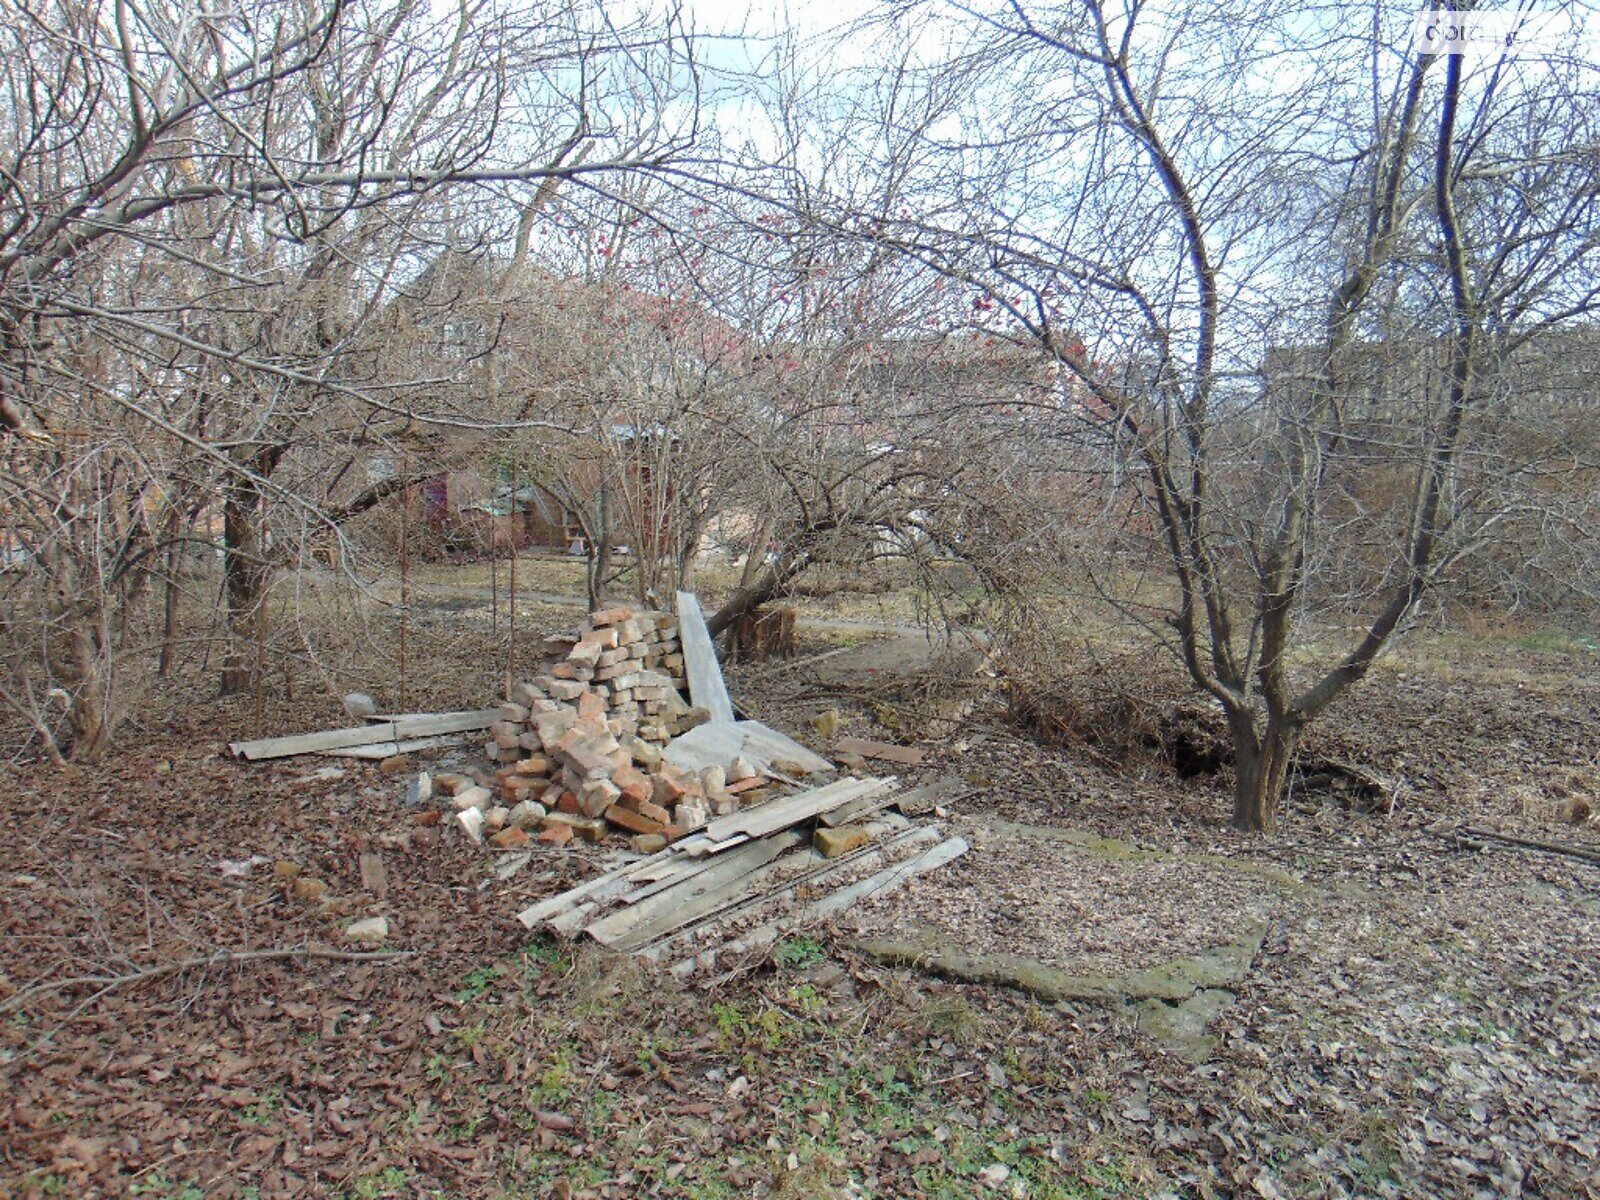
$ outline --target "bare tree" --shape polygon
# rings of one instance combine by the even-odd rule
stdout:
[[[1236,825],[1270,830],[1304,729],[1358,680],[1460,562],[1502,536],[1509,491],[1488,481],[1538,473],[1502,433],[1521,414],[1498,399],[1511,382],[1502,365],[1534,344],[1551,344],[1594,311],[1599,187],[1594,79],[1581,62],[1557,54],[1480,62],[1410,50],[1410,13],[1380,5],[1181,8],[1085,2],[916,9],[908,23],[943,22],[953,53],[909,68],[888,101],[867,112],[890,164],[908,180],[910,203],[887,218],[838,202],[829,223],[898,250],[969,286],[998,331],[1044,347],[1071,378],[1036,420],[1047,427],[1039,443],[1091,447],[1143,510],[1101,543],[1122,553],[1099,572],[1109,597],[1146,542],[1160,556],[1171,591],[1156,622],[1146,593],[1123,610],[1147,622],[1226,717],[1234,751]],[[1330,631],[1355,619],[1362,633],[1332,653]],[[900,23],[890,46],[912,44]]]
[[[413,3],[258,6],[247,14],[107,0],[6,0],[0,21],[7,48],[0,89],[8,135],[0,172],[0,502],[14,518],[53,630],[11,696],[43,726],[39,687],[65,695],[73,754],[103,753],[112,721],[109,629],[125,640],[133,625],[111,613],[123,579],[128,597],[144,594],[154,568],[166,561],[170,600],[176,549],[190,536],[221,534],[230,636],[222,674],[225,690],[249,686],[261,657],[265,586],[287,549],[271,528],[325,527],[349,505],[319,490],[341,445],[347,463],[415,428],[483,427],[470,393],[470,358],[457,359],[432,379],[410,376],[372,335],[376,318],[440,247],[475,248],[537,225],[541,197],[559,180],[583,179],[590,192],[667,161],[693,132],[693,110],[669,99],[693,77],[672,29],[620,28],[601,12],[558,1],[509,11],[468,3],[434,15]],[[39,606],[18,601],[7,620],[28,624]]]

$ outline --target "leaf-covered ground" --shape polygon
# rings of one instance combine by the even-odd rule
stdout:
[[[1336,714],[1319,747],[1407,782],[1393,813],[1366,814],[1318,794],[1297,797],[1277,838],[1247,840],[1225,829],[1226,777],[1176,780],[1156,768],[1032,746],[979,706],[958,738],[932,746],[923,775],[962,774],[981,787],[951,818],[1067,826],[1170,851],[1281,869],[1304,886],[1273,891],[1268,939],[1236,1001],[1212,1025],[1219,1049],[1201,1066],[1185,1064],[1136,1031],[1131,1009],[1042,1004],[1020,992],[952,983],[869,964],[823,928],[725,976],[675,985],[637,965],[527,938],[513,912],[593,871],[592,851],[552,851],[502,882],[487,856],[402,805],[403,779],[360,764],[338,779],[316,779],[320,758],[242,766],[223,747],[236,732],[315,727],[335,719],[327,700],[255,711],[169,701],[101,768],[12,767],[0,823],[0,1195],[94,1197],[638,1197],[1591,1196],[1600,1189],[1600,868],[1565,857],[1459,847],[1441,832],[1462,819],[1546,840],[1600,847],[1595,827],[1566,821],[1595,800],[1600,697],[1594,658],[1552,653],[1516,662],[1468,650],[1415,669],[1389,668]],[[1249,907],[1235,874],[1211,890],[1174,876],[1172,859],[1142,878],[1119,868],[1106,930],[1167,923],[1208,936],[1207,902]],[[1051,912],[1051,864],[1025,876],[980,848],[959,865],[971,909],[939,914],[995,938],[993,904],[1040,922]],[[351,919],[387,915],[393,959],[217,961],[147,979],[30,990],[79,978],[109,979],[226,951],[339,946]],[[800,670],[748,669],[733,684],[762,716],[795,727],[823,704],[841,704],[852,733],[884,729]],[[1059,919],[1105,961],[1118,954],[1081,889],[1062,879]],[[361,852],[382,856],[385,897],[362,887]],[[297,899],[283,863],[328,886],[323,898]],[[1025,953],[1028,922],[1001,935]]]

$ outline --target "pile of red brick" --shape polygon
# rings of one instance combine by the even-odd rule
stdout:
[[[664,761],[661,749],[670,739],[706,721],[708,714],[685,701],[683,660],[675,620],[670,614],[619,607],[592,613],[575,638],[552,639],[552,648],[565,652],[544,674],[514,687],[485,749],[495,767],[470,775],[442,774],[433,782],[452,797],[460,825],[472,838],[511,849],[535,840],[560,845],[577,838],[598,842],[612,827],[634,836],[635,848],[648,853],[755,798],[766,781],[750,764],[738,759],[728,768],[710,767],[697,774]]]

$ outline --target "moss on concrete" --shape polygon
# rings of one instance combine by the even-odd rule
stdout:
[[[1125,1003],[1141,1000],[1184,1001],[1199,991],[1237,984],[1244,976],[1264,940],[1266,925],[1253,922],[1232,942],[1189,957],[1174,959],[1151,968],[1110,976],[1067,972],[1027,957],[1009,953],[971,953],[942,942],[926,931],[914,931],[907,936],[858,940],[854,944],[857,949],[880,962],[917,969],[967,982],[1018,988],[1047,1001],[1078,1000]]]
[[[1075,829],[1019,823],[997,818],[989,818],[982,823],[997,833],[1024,838],[1033,838],[1061,843],[1109,861],[1129,862],[1150,861],[1180,861],[1259,878],[1288,893],[1301,894],[1311,890],[1307,885],[1288,872],[1278,867],[1249,860],[1198,852],[1157,850]]]

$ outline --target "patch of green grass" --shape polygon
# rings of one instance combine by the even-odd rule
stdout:
[[[798,935],[780,940],[773,948],[772,957],[780,968],[795,970],[803,970],[817,965],[826,959],[826,948],[815,939],[804,935]]]
[[[571,968],[570,960],[559,946],[541,941],[534,941],[525,946],[519,953],[518,957],[522,970],[528,978],[533,979],[545,974],[563,975]]]
[[[926,1036],[943,1038],[961,1045],[969,1044],[981,1035],[987,1024],[987,1018],[960,993],[952,990],[931,999],[920,1007],[915,1016]]]
[[[538,1108],[561,1108],[572,1100],[580,1078],[576,1069],[577,1057],[573,1047],[563,1046],[555,1051],[549,1063],[541,1073],[538,1082],[528,1095],[529,1107]]]
[[[597,1188],[609,1178],[609,1171],[604,1163],[589,1159],[576,1160],[558,1151],[531,1151],[527,1158],[528,1182],[534,1184],[546,1183],[559,1179],[564,1181],[570,1190]],[[534,1190],[529,1190],[528,1195],[541,1194]],[[638,1171],[640,1164],[635,1163],[634,1168]],[[520,1196],[522,1192],[511,1193]]]
[[[244,1123],[260,1128],[265,1128],[271,1124],[277,1111],[281,1104],[281,1092],[277,1089],[273,1089],[261,1094],[254,1102],[241,1109],[240,1118]]]
[[[683,1200],[734,1200],[742,1194],[722,1179],[713,1177],[705,1179],[687,1180],[681,1183]]]
[[[477,999],[488,991],[499,974],[498,968],[492,965],[475,968],[462,977],[461,986],[453,995],[458,1003],[467,1003]]]
[[[812,1017],[826,1007],[826,1000],[810,983],[802,983],[790,989],[787,994],[788,1000],[797,1007],[804,1016]]]
[[[337,1194],[340,1200],[381,1200],[388,1197],[396,1197],[403,1194],[409,1182],[409,1173],[398,1167],[389,1167],[379,1172],[361,1175],[352,1179],[346,1191]]]
[[[742,1048],[772,1053],[796,1039],[803,1031],[803,1023],[780,1008],[769,1005],[754,1015],[749,1015],[737,1004],[719,1001],[713,1004],[711,1010],[713,1021],[724,1049]]]
[[[1580,655],[1600,651],[1600,643],[1590,637],[1577,635],[1557,628],[1538,627],[1510,639],[1510,644],[1520,649],[1532,652],[1543,652],[1570,655]]]
[[[129,1195],[149,1197],[153,1200],[205,1200],[205,1194],[196,1180],[173,1181],[162,1173],[156,1172],[134,1182],[129,1189]]]
[[[1382,1184],[1396,1182],[1396,1169],[1400,1161],[1400,1145],[1398,1133],[1392,1121],[1383,1113],[1369,1112],[1363,1116],[1361,1123],[1362,1138],[1353,1174],[1364,1191],[1376,1191]]]
[[[604,1136],[611,1122],[615,1107],[615,1098],[610,1092],[603,1090],[596,1090],[587,1099],[584,1104],[582,1120],[590,1138],[597,1140]]]

